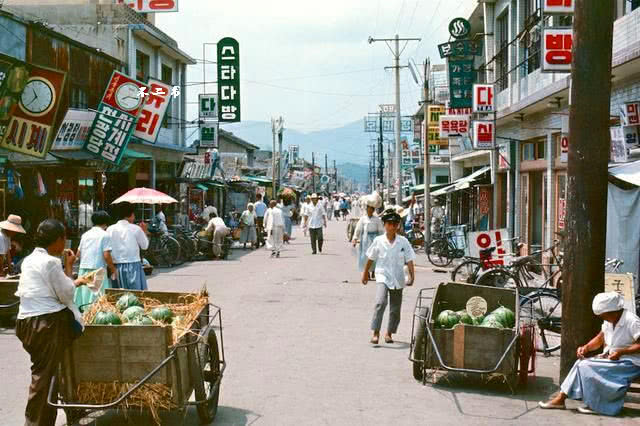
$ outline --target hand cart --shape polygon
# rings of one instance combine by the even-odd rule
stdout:
[[[184,414],[188,405],[195,405],[202,424],[211,423],[217,412],[221,382],[226,365],[222,332],[221,309],[215,305],[209,304],[204,307],[188,332],[172,345],[172,327],[142,325],[136,326],[86,325],[82,336],[74,341],[71,347],[66,353],[60,371],[60,377],[54,376],[48,393],[48,403],[52,406],[64,410],[70,423],[82,417],[85,412],[118,408],[138,389],[147,384],[162,384],[171,389],[173,405]],[[117,382],[134,384],[113,401],[106,403],[78,403],[77,393],[78,383],[93,383]],[[107,294],[120,295],[130,291],[140,297],[154,298],[164,303],[180,303],[180,299],[186,293],[178,293],[106,289]],[[191,400],[192,393],[196,397]]]
[[[14,321],[18,313],[19,305],[19,298],[15,295],[19,283],[19,279],[5,279],[0,279],[0,322],[7,323]]]

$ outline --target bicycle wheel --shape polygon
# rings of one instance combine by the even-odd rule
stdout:
[[[427,248],[427,256],[430,263],[435,266],[440,267],[446,267],[451,263],[453,259],[451,255],[450,255],[448,242],[443,239],[439,239],[431,242]]]
[[[513,288],[520,287],[520,282],[517,276],[505,269],[499,268],[491,269],[479,274],[475,283],[477,285],[501,288]]]
[[[550,353],[559,349],[561,345],[561,330],[562,304],[560,299],[555,293],[549,292],[538,292],[529,295],[523,298],[520,303],[520,321],[527,325],[533,325],[537,328],[536,341],[536,350],[544,353],[547,357]]]
[[[455,282],[459,282],[463,283],[474,284],[479,274],[482,270],[482,263],[478,260],[471,259],[467,259],[454,268],[451,274],[451,280]]]
[[[178,241],[180,245],[181,253],[183,260],[187,262],[192,260],[192,259],[194,255],[192,248],[191,241],[184,236],[180,235],[179,234],[176,238]]]
[[[167,264],[171,266],[176,266],[181,265],[185,261],[181,258],[180,249],[180,243],[174,238],[167,235],[163,237],[162,242],[163,247],[167,250],[165,251],[167,258]]]

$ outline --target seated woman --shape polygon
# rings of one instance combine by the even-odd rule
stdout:
[[[592,306],[594,314],[603,320],[602,331],[587,344],[577,349],[578,359],[562,384],[560,393],[548,402],[540,402],[539,406],[544,409],[565,409],[565,399],[582,400],[585,405],[577,410],[584,414],[592,414],[596,413],[613,416],[617,415],[622,409],[625,395],[632,381],[640,375],[640,318],[632,313],[624,309],[624,298],[616,292],[599,293],[594,299]],[[587,354],[599,349],[604,345],[603,353],[593,358],[584,358]]]

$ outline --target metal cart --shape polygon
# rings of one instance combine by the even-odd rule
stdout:
[[[48,403],[52,406],[64,410],[70,423],[82,417],[85,412],[117,408],[139,388],[148,383],[157,383],[166,385],[171,389],[173,405],[184,414],[189,405],[196,406],[201,423],[211,423],[217,412],[221,382],[226,365],[222,332],[221,309],[209,303],[202,310],[190,330],[176,343],[172,345],[172,327],[154,326],[131,326],[87,325],[82,336],[74,341],[71,347],[66,353],[60,371],[60,377],[54,377],[49,390]],[[77,385],[86,382],[117,382],[135,384],[116,399],[108,403],[78,403]],[[179,303],[185,293],[138,291],[108,289],[107,294],[120,295],[130,291],[140,297],[154,298],[164,303]]]

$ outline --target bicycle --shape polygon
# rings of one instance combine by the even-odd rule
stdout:
[[[170,235],[177,240],[180,245],[180,251],[182,260],[187,262],[193,260],[197,254],[197,242],[193,239],[191,234],[185,230],[181,225],[174,225],[170,226]]]
[[[492,254],[497,250],[497,246],[479,250],[479,258],[465,256],[463,261],[458,265],[454,269],[451,273],[451,280],[454,282],[461,282],[471,284],[475,284],[479,274],[490,269],[501,267],[503,263],[501,259],[493,259]],[[519,241],[519,237],[515,237],[504,241],[509,242]],[[518,242],[516,250],[519,252],[522,244]]]
[[[406,237],[412,246],[414,251],[418,251],[424,248],[424,243],[425,237],[421,227],[420,223],[416,221],[412,221],[410,225],[410,229],[406,230]]]
[[[150,235],[149,242],[149,246],[144,253],[144,257],[153,265],[158,267],[163,266],[170,267],[177,266],[183,263],[180,253],[180,243],[168,234],[162,233],[158,226],[152,223],[148,229]]]
[[[451,231],[445,233],[443,237],[434,240],[430,242],[426,249],[428,259],[431,264],[438,267],[447,267],[455,259],[464,257],[465,253],[463,249],[458,248],[456,241],[452,237],[455,233]]]

